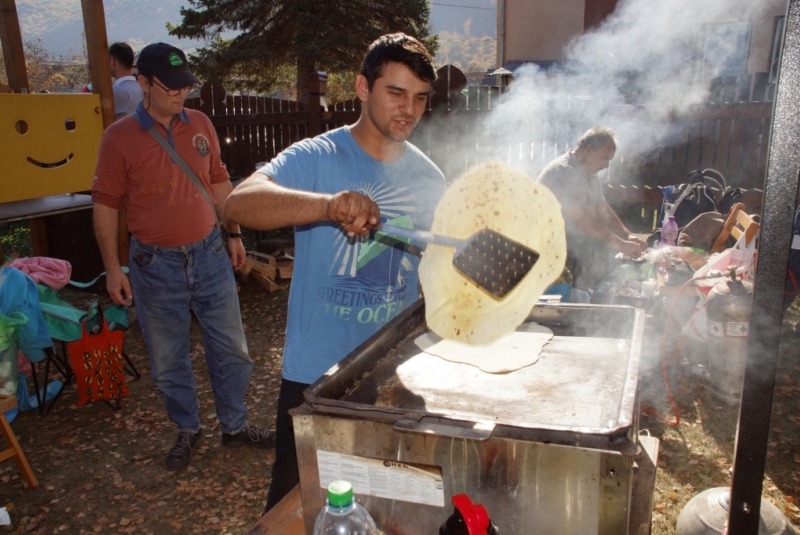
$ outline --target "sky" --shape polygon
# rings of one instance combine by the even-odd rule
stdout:
[[[117,41],[126,41],[138,50],[149,42],[164,41],[188,50],[199,43],[186,40],[179,40],[167,34],[166,23],[180,23],[180,6],[189,4],[184,0],[105,0],[104,5],[109,43]],[[40,39],[49,52],[55,55],[68,57],[81,49],[83,24],[80,0],[15,0],[24,41]],[[492,37],[496,36],[496,0],[438,0],[431,4],[431,27],[434,34],[445,30],[480,37],[487,35]]]

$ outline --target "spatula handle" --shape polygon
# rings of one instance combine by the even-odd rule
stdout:
[[[393,225],[380,224],[377,230],[384,233],[391,234],[429,243],[433,243],[453,247],[461,246],[462,240],[436,235],[428,231],[392,226]]]

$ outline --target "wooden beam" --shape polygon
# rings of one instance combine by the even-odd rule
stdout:
[[[108,50],[109,46],[108,42],[103,0],[81,0],[88,57],[90,78],[93,92],[101,96],[103,124],[105,129],[115,121],[115,111]],[[126,266],[128,262],[129,242],[124,208],[119,214],[118,241],[118,257],[121,265]]]
[[[29,224],[33,256],[49,256],[49,247],[47,237],[46,226],[44,217],[37,217],[29,220]]]
[[[10,88],[16,93],[29,93],[29,87],[22,39],[16,7],[15,0],[0,0],[0,10],[2,14],[0,21],[0,43],[3,49],[3,54]]]
[[[94,94],[100,94],[102,105],[103,123],[106,128],[115,121],[115,112],[108,51],[108,43],[105,18],[104,13],[103,0],[81,0],[88,57],[90,77]]]

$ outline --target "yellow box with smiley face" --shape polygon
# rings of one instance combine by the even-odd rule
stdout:
[[[99,145],[103,130],[100,96],[95,94],[0,94],[0,141],[4,149],[0,152],[0,202],[8,202],[90,190],[97,160]]]

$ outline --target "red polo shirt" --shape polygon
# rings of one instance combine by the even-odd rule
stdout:
[[[100,144],[98,162],[92,187],[92,201],[115,209],[126,208],[128,230],[142,243],[171,247],[175,247],[199,241],[207,235],[215,224],[214,213],[205,198],[159,143],[146,129],[154,120],[140,107],[138,111],[143,117],[144,128],[130,116],[117,121],[105,130]],[[156,127],[165,139],[171,140],[174,147],[201,181],[215,202],[211,185],[229,180],[229,175],[220,158],[219,142],[211,122],[205,114],[196,110],[185,109],[173,122],[170,133],[156,122]]]

